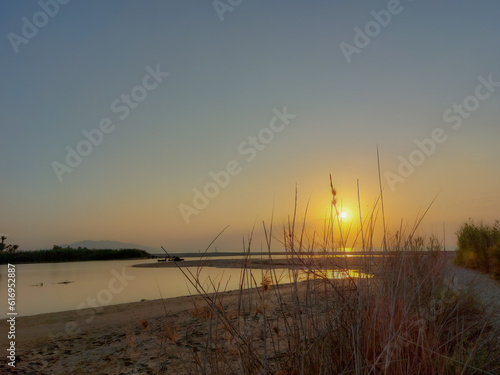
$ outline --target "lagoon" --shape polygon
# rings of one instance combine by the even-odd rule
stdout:
[[[25,316],[92,307],[125,303],[182,296],[197,293],[178,268],[149,268],[131,267],[136,264],[156,262],[153,258],[137,260],[121,260],[54,263],[20,264],[16,265],[16,311],[19,316]],[[241,269],[235,268],[222,268],[206,267],[201,271],[200,278],[207,286],[210,278],[215,284],[220,282],[221,288],[227,290],[238,289]],[[7,265],[0,265],[0,298],[6,314],[7,311]],[[260,275],[265,271],[254,270],[254,274],[259,284],[262,279]],[[289,280],[286,270],[279,270],[285,274],[285,279]],[[184,269],[196,272],[196,268],[189,267]]]

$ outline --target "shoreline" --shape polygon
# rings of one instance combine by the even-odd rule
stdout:
[[[0,372],[6,370],[12,373],[54,374],[113,373],[127,374],[131,366],[137,370],[130,374],[153,374],[160,367],[168,365],[169,371],[181,374],[190,373],[178,370],[192,361],[193,348],[201,350],[204,333],[210,320],[202,315],[207,304],[199,293],[193,295],[93,307],[79,310],[71,310],[16,317],[16,371],[8,366],[5,357],[0,360]],[[203,261],[191,261],[139,264],[133,266],[174,267],[182,264],[185,268],[196,265],[213,267],[242,268],[242,260],[212,260],[211,262]],[[234,311],[241,291],[237,289],[218,293],[223,297],[225,307]],[[252,269],[267,268],[288,268],[291,264],[285,259],[272,264],[258,260],[250,263]],[[7,334],[10,325],[4,318],[0,322],[0,332],[4,332],[0,339],[2,347],[9,348]],[[291,298],[291,282],[272,286],[271,291],[279,290],[283,298]],[[244,295],[260,293],[254,288],[242,290]],[[176,337],[170,341],[165,339],[165,332]],[[141,361],[135,360],[136,356],[141,356]]]
[[[172,371],[183,374],[179,369],[192,359],[192,351],[195,346],[201,348],[202,335],[209,320],[196,314],[197,309],[202,311],[206,303],[200,295],[187,296],[127,303],[80,310],[70,310],[16,318],[16,369],[7,366],[6,356],[0,359],[0,372],[37,374],[132,373],[153,373],[151,369],[166,366]],[[240,290],[219,292],[229,307],[235,304]],[[0,321],[0,331],[6,333],[9,327],[6,319]],[[8,348],[7,334],[2,334],[0,341],[2,347]],[[279,285],[280,292],[287,296],[286,285]],[[132,366],[138,372],[128,372]],[[188,335],[196,338],[185,341]],[[253,289],[243,293],[256,293]],[[170,333],[172,340],[165,339]]]
[[[341,256],[327,258],[323,257],[312,257],[308,256],[300,258],[301,257],[273,259],[256,259],[250,258],[246,259],[210,259],[156,262],[136,264],[131,267],[146,268],[173,268],[177,267],[181,268],[190,267],[238,268],[259,269],[283,269],[302,268],[307,269],[330,268],[334,267],[345,268],[361,267],[366,265],[368,261],[372,267],[377,265],[377,256]]]
[[[7,370],[14,374],[79,374],[90,373],[133,374],[152,374],[164,367],[167,373],[187,374],[186,365],[192,362],[193,350],[204,347],[204,333],[211,319],[202,316],[206,304],[200,295],[186,296],[126,303],[86,309],[47,313],[16,318],[16,369],[7,366],[6,356],[0,360],[0,372]],[[472,270],[464,269],[453,266],[450,260],[446,271],[449,277],[455,275],[459,284],[477,293],[484,302],[498,305],[500,296],[500,282],[491,280],[488,276]],[[224,307],[232,310],[238,298],[239,290],[219,292],[224,300]],[[0,323],[1,339],[2,348],[8,343],[7,336],[8,323],[4,318]],[[290,297],[290,283],[271,287],[272,291],[278,288],[285,299]],[[253,289],[243,293],[256,293]]]

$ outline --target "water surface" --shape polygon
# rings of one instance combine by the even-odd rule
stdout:
[[[116,304],[182,296],[197,293],[178,268],[149,268],[131,267],[135,264],[144,263],[150,263],[155,260],[146,259],[144,260],[121,260],[56,263],[22,264],[16,265],[16,312],[21,316],[91,307],[95,304],[100,305]],[[240,269],[206,267],[201,271],[200,278],[208,288],[210,279],[217,285],[220,281],[221,288],[228,290],[239,289]],[[0,292],[1,306],[5,306],[1,312],[2,318],[7,311],[7,265],[0,265]],[[256,270],[254,275],[259,283],[262,279],[260,270]],[[196,273],[196,268],[187,267],[182,269]]]
[[[153,258],[143,260],[122,260],[55,263],[23,264],[16,265],[16,312],[21,316],[117,304],[183,296],[198,293],[177,267],[155,268],[132,267],[136,264],[156,262]],[[220,285],[220,290],[234,290],[239,288],[241,268],[226,268],[204,267],[200,274],[200,279],[208,292],[214,291],[211,285]],[[7,311],[7,265],[0,265],[0,298],[5,311],[0,312],[2,319]],[[359,273],[353,270],[346,272],[328,270],[315,275],[299,275],[299,280],[319,276],[331,278],[360,277]],[[276,269],[276,276],[281,284],[291,282],[290,271],[283,269]],[[267,270],[252,270],[256,283],[260,285]],[[183,267],[182,271],[196,273],[197,267]],[[214,259],[242,259],[232,255],[231,257],[218,257]],[[200,258],[186,258],[186,260],[195,260]]]

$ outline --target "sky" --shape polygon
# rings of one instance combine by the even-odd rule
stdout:
[[[402,223],[410,228],[437,195],[419,230],[420,235],[445,237],[447,247],[455,245],[457,228],[470,219],[490,225],[500,217],[500,128],[497,121],[500,96],[499,4],[495,2],[447,1],[365,1],[232,0],[208,1],[176,0],[162,1],[22,0],[0,4],[0,135],[0,231],[26,251],[84,240],[115,240],[181,252],[203,250],[220,231],[229,226],[214,244],[219,251],[240,251],[252,232],[254,250],[262,248],[262,222],[273,224],[277,234],[293,213],[296,189],[300,224],[307,206],[307,231],[321,230],[331,208],[330,173],[337,191],[337,209],[347,212],[342,225],[359,228],[357,181],[363,220],[367,218],[379,195],[377,146],[388,233],[395,233]],[[277,239],[272,248],[281,249]]]

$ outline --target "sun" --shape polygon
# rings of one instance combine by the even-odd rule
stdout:
[[[332,220],[337,220],[335,219],[341,220],[344,222],[349,221],[351,220],[353,216],[352,211],[349,207],[342,205],[340,205],[336,207],[330,203],[328,204],[323,206],[323,216],[322,221],[326,218],[330,218],[330,216]],[[319,213],[317,217],[320,217]]]

